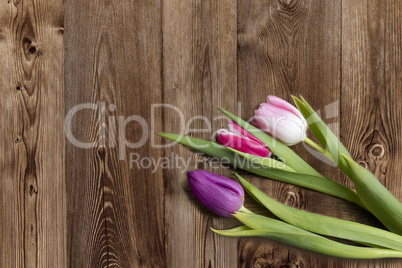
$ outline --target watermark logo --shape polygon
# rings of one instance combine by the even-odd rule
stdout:
[[[175,116],[180,127],[174,132],[180,135],[190,134],[208,136],[210,141],[216,141],[217,130],[212,127],[218,121],[228,121],[227,117],[222,114],[211,119],[201,115],[197,115],[187,119],[181,109],[175,105],[163,103],[157,103],[150,106],[149,118],[145,118],[138,114],[126,116],[116,114],[116,106],[113,104],[107,104],[103,102],[97,103],[85,103],[77,105],[68,111],[65,120],[66,139],[73,145],[79,148],[86,149],[104,147],[117,148],[120,161],[128,161],[131,169],[150,169],[153,173],[160,169],[171,169],[175,168],[184,171],[189,169],[192,164],[195,169],[200,164],[198,159],[205,159],[202,157],[195,157],[183,158],[166,149],[178,144],[178,141],[167,141],[161,145],[156,143],[156,132],[160,130],[155,127],[160,120],[158,109],[169,109],[169,113]],[[73,122],[85,116],[92,116],[96,115],[96,124],[98,136],[95,141],[85,141],[73,135]],[[338,113],[339,115],[339,102],[336,101],[329,104],[324,107],[324,120],[328,119],[331,121],[328,125],[336,135],[339,131]],[[139,154],[139,150],[143,145],[155,149],[164,149],[168,156],[164,156],[161,150],[161,157],[153,157]],[[229,160],[209,158],[202,163],[213,168],[228,166]],[[335,165],[320,153],[303,143],[304,148],[312,155],[318,159],[328,164]],[[276,129],[276,124],[280,124],[289,119],[284,116],[267,118],[271,125],[271,129]],[[137,126],[135,141],[129,141],[126,137],[128,126],[132,124]],[[236,140],[234,135],[229,143],[239,142],[238,146],[241,150],[242,143]],[[238,103],[237,115],[241,118],[241,102]],[[192,128],[194,124],[203,125],[203,128]],[[237,155],[239,163],[245,159]],[[317,115],[322,116],[321,110],[317,110]],[[298,133],[303,136],[306,133]]]

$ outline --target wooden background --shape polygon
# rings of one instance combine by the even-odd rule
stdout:
[[[402,260],[344,260],[311,253],[259,238],[236,239],[214,235],[208,227],[225,228],[237,225],[236,220],[216,218],[197,204],[188,192],[184,170],[171,168],[157,170],[130,168],[129,153],[138,153],[143,157],[192,158],[190,169],[208,166],[201,157],[178,145],[163,150],[151,145],[167,142],[155,137],[154,131],[178,132],[181,126],[177,112],[168,108],[154,108],[154,121],[151,128],[152,104],[164,103],[176,106],[184,113],[186,121],[196,114],[211,119],[220,114],[213,107],[218,106],[240,113],[246,120],[269,93],[290,100],[290,94],[303,95],[331,126],[357,161],[371,170],[392,193],[402,202],[402,0],[329,1],[307,0],[167,0],[163,1],[125,0],[0,0],[0,267],[388,267],[402,267]],[[249,176],[251,181],[275,199],[305,210],[376,225],[376,221],[352,204],[298,187]],[[149,123],[149,138],[142,148],[122,150],[117,145],[123,141],[122,130],[112,128],[114,121],[137,114]],[[95,147],[87,149],[76,147],[66,137],[64,129],[65,117],[71,109],[82,103],[101,104],[95,109],[80,111],[72,120],[72,133],[78,140],[93,143]],[[334,168],[323,165],[299,144],[295,149],[320,171],[340,182],[352,187],[351,183]],[[133,142],[140,140],[143,131],[138,123],[129,123],[126,129],[126,139]],[[205,122],[195,119],[190,128],[205,128]],[[214,130],[226,124],[222,118],[211,123]],[[208,132],[195,135],[206,139],[212,135]],[[228,175],[227,171],[214,169],[222,174]]]

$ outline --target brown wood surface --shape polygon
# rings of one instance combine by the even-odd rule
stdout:
[[[269,93],[290,100],[290,94],[304,96],[341,139],[357,161],[368,168],[402,202],[402,73],[402,3],[397,0],[335,1],[297,0],[145,1],[13,0],[2,0],[0,4],[0,247],[0,267],[388,267],[402,267],[402,260],[347,260],[320,255],[259,238],[230,238],[214,235],[209,228],[223,229],[238,225],[235,219],[223,219],[213,215],[198,204],[189,191],[184,167],[144,168],[130,162],[131,157],[141,156],[144,165],[161,157],[172,163],[179,158],[189,162],[188,170],[202,168],[229,176],[228,170],[212,167],[213,163],[179,145],[159,148],[171,142],[154,136],[157,131],[180,132],[207,139],[219,128],[225,127],[226,121],[214,107],[222,107],[248,119]],[[345,201],[294,186],[245,174],[250,181],[272,197],[291,206],[318,213],[380,226],[378,221],[358,207]],[[293,148],[323,174],[353,188],[351,182],[335,168],[327,165],[309,152],[306,146],[299,144]],[[131,146],[140,141],[145,128],[149,132],[142,146]],[[247,197],[246,204],[257,211],[262,210]],[[182,111],[184,126],[179,114],[172,106]]]
[[[65,20],[68,30],[65,37],[66,51],[66,85],[69,89],[66,95],[66,112],[83,103],[94,103],[96,108],[84,110],[75,116],[72,125],[73,133],[77,140],[94,143],[91,149],[82,149],[68,142],[66,154],[67,176],[68,210],[67,218],[68,230],[68,267],[163,267],[165,254],[164,203],[164,190],[162,169],[151,175],[151,169],[129,169],[129,152],[155,158],[162,154],[161,150],[152,149],[149,142],[138,150],[127,148],[127,155],[119,147],[120,141],[126,139],[133,143],[139,141],[142,130],[139,123],[131,122],[125,131],[113,126],[124,126],[120,119],[126,120],[129,116],[137,115],[150,122],[151,104],[162,102],[162,56],[161,3],[145,1],[128,2],[98,1],[90,3],[79,1],[68,1],[65,5]],[[160,127],[162,118],[159,111],[155,125]]]
[[[0,1],[0,73],[0,97],[1,101],[0,112],[0,172],[1,176],[0,187],[0,237],[0,267],[63,267],[66,260],[66,208],[65,185],[64,115],[63,50],[63,2],[58,0],[45,1],[39,0],[30,1]]]

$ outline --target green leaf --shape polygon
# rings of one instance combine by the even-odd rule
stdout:
[[[317,214],[289,207],[272,199],[234,172],[235,175],[246,192],[256,201],[268,209],[279,218],[288,223],[308,231],[324,235],[346,239],[366,244],[376,245],[378,247],[384,247],[402,251],[402,236],[374,227],[358,223]],[[252,223],[250,224],[240,219],[245,224],[255,229],[267,228],[271,224],[264,219],[266,218],[257,215],[251,216],[241,213],[236,214],[236,218],[247,217]]]
[[[350,177],[361,200],[371,213],[377,217],[390,231],[402,235],[402,204],[380,183],[372,173],[357,163],[350,157],[342,155],[346,162],[350,170]]]
[[[241,152],[232,148],[227,147],[229,150],[243,157],[252,163],[255,163],[265,167],[277,169],[279,169],[291,172],[296,172],[295,170],[288,166],[284,163],[275,159],[266,157],[262,157],[246,153]]]
[[[236,234],[246,231],[254,230],[253,229],[245,225],[237,227],[231,229],[223,230],[217,230],[211,227],[210,230],[218,234],[230,237],[231,236],[235,237],[239,236]]]
[[[263,237],[299,248],[341,258],[364,259],[396,258],[402,258],[402,252],[393,250],[376,248],[361,247],[346,245],[311,233],[300,229],[300,231],[287,232],[287,224],[283,223],[283,231],[275,231],[268,229],[260,230],[248,229],[245,227],[236,228],[229,230],[220,230],[210,229],[214,232],[221,235],[235,237]]]
[[[327,126],[318,115],[310,105],[301,97],[302,101],[292,95],[292,97],[297,107],[307,122],[310,129],[314,135],[321,144],[328,152],[332,156],[332,160],[346,175],[350,175],[346,165],[344,160],[340,155],[343,154],[350,156],[348,151],[332,131]]]
[[[275,139],[264,132],[231,113],[221,108],[217,108],[226,115],[237,124],[258,139],[268,147],[270,151],[274,153],[278,156],[284,159],[284,163],[298,172],[305,174],[308,174],[320,177],[322,175],[314,169],[286,145]]]
[[[208,141],[175,134],[165,133],[157,133],[158,135],[180,143],[210,156],[218,158],[229,164],[242,169],[261,176],[279,181],[296,185],[344,199],[359,205],[363,206],[355,192],[348,188],[336,182],[324,177],[320,177],[307,174],[303,174],[286,171],[280,169],[268,168],[249,161],[234,153],[222,145]]]

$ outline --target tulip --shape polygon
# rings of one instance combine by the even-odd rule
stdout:
[[[262,157],[267,157],[270,155],[270,151],[266,148],[264,144],[252,135],[232,121],[228,121],[228,126],[229,130],[221,129],[217,130],[217,134],[216,139],[219,143],[226,147],[229,147],[238,150],[238,151],[254,155]]]
[[[286,183],[289,183],[326,194],[341,198],[354,203],[360,206],[364,207],[356,193],[349,188],[335,181],[326,178],[317,172],[318,175],[315,175],[306,168],[300,169],[300,162],[291,161],[287,161],[286,164],[291,163],[295,163],[297,165],[287,166],[298,172],[285,172],[283,168],[269,168],[263,167],[264,164],[259,165],[257,164],[245,165],[244,160],[239,157],[231,150],[226,148],[222,145],[217,144],[210,141],[184,136],[179,134],[165,133],[157,133],[162,137],[175,141],[192,149],[218,159],[224,159],[225,162],[233,166],[240,167],[246,171],[250,172],[263,177],[272,179]],[[276,151],[279,147],[281,150],[286,149],[295,154],[289,147],[278,142],[278,145],[282,144],[284,146],[278,147],[280,146],[274,147]],[[263,135],[272,138],[260,130],[259,130]],[[226,111],[226,112],[235,118],[235,116]],[[249,160],[255,163],[252,159],[246,159]],[[307,164],[306,162],[307,167],[311,167]],[[242,120],[243,123],[248,124]],[[269,160],[271,158],[264,158]],[[311,169],[316,172],[312,167]]]
[[[258,139],[252,135],[247,131],[235,123],[234,121],[230,120],[226,122],[229,130],[234,133],[249,139],[254,141],[260,144],[265,147],[265,145]]]
[[[307,124],[301,113],[291,104],[278,97],[271,95],[267,97],[267,102],[260,104],[259,108],[255,112],[255,116],[251,118],[251,124],[267,133],[273,137],[280,140],[287,145],[293,145],[305,140],[306,136]]]
[[[188,178],[191,191],[197,200],[211,211],[216,214],[223,217],[231,217],[234,213],[243,209],[244,197],[244,191],[240,184],[228,178],[203,170],[195,170],[187,173]]]

